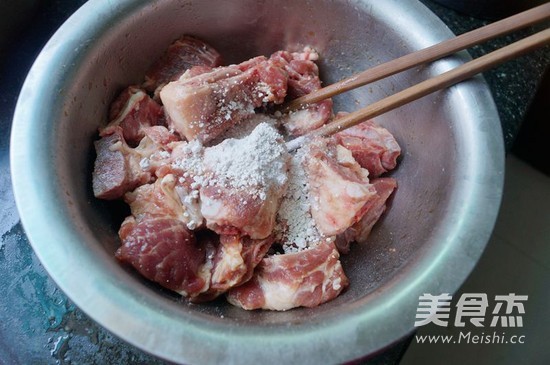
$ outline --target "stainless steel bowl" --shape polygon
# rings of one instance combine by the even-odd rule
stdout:
[[[370,244],[355,246],[343,260],[351,282],[350,289],[334,301],[316,308],[283,312],[245,311],[220,302],[201,305],[189,304],[147,282],[115,261],[112,255],[119,244],[116,234],[120,220],[112,206],[93,198],[91,186],[92,142],[97,136],[97,127],[106,121],[108,104],[124,86],[139,82],[147,68],[173,40],[183,34],[193,34],[213,44],[231,62],[298,45],[311,45],[321,52],[322,78],[329,83],[369,67],[453,36],[441,21],[417,1],[320,0],[202,0],[122,0],[116,1],[90,0],[63,25],[42,51],[29,74],[20,95],[13,124],[11,158],[14,189],[23,224],[39,259],[62,290],[88,315],[111,332],[134,345],[160,357],[181,363],[292,363],[309,364],[342,362],[363,357],[391,344],[412,331],[420,293],[452,293],[459,287],[479,258],[494,225],[502,191],[504,154],[500,124],[490,93],[481,77],[427,97],[377,119],[394,133],[403,148],[403,158],[394,174],[400,185],[387,214],[374,230]],[[464,53],[425,67],[420,67],[336,98],[336,110],[352,110],[459,64],[469,57]]]

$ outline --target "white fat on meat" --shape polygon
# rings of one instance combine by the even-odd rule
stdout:
[[[113,126],[108,129],[111,134],[105,135],[95,143],[97,158],[95,162],[93,176],[93,187],[95,196],[104,199],[119,199],[127,192],[133,190],[137,187],[152,181],[157,169],[167,162],[170,155],[163,142],[175,140],[175,136],[171,134],[163,127],[159,126],[142,128],[143,137],[135,148],[130,147],[126,142],[123,129],[119,126]]]
[[[198,199],[187,200],[188,195],[183,195],[182,191],[186,191],[184,186],[177,186],[178,182],[176,178],[172,173],[158,179],[152,184],[143,185],[139,187],[134,191],[126,194],[124,199],[130,206],[132,214],[136,219],[141,220],[145,217],[170,218],[176,219],[184,223],[188,229],[195,229],[203,226],[203,219],[198,206]]]
[[[256,269],[253,278],[242,285],[232,289],[228,293],[228,302],[248,310],[259,309],[279,310],[280,311],[302,306],[307,307],[314,307],[336,297],[347,287],[349,282],[343,270],[339,259],[339,255],[333,243],[320,242],[313,247],[298,252],[281,255],[275,255],[264,257]]]
[[[331,139],[323,139],[319,138],[306,146],[305,167],[309,185],[309,199],[311,203],[311,213],[320,232],[327,236],[334,236],[343,232],[349,227],[360,219],[364,213],[365,204],[377,192],[369,182],[367,170],[360,167],[354,159],[350,151],[337,144]]]
[[[303,281],[289,281],[283,282],[276,280],[261,280],[261,284],[265,297],[264,309],[277,310],[286,310],[300,306],[314,306],[331,299],[337,295],[346,285],[347,279],[344,275],[341,265],[334,250],[332,259],[328,259],[321,263],[316,269],[317,273],[322,273],[323,277],[319,282],[309,283],[307,279]],[[314,298],[307,297],[312,294],[319,290],[318,296]],[[313,302],[309,304],[309,299]],[[307,300],[301,298],[309,298]]]

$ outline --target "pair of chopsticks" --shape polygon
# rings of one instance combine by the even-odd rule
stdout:
[[[292,111],[392,75],[422,64],[436,60],[496,37],[510,33],[537,23],[550,19],[550,2],[442,42],[433,46],[414,52],[372,68],[294,100],[287,105],[286,110]],[[353,126],[368,119],[373,118],[436,91],[453,85],[505,62],[523,55],[550,43],[550,28],[549,28],[471,61],[451,70],[429,79],[415,85],[338,119],[305,135],[287,142],[287,148],[291,151],[300,147],[306,139],[316,136],[328,136]]]

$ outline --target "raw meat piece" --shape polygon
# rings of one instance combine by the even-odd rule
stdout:
[[[140,170],[149,172],[152,176],[156,175],[158,169],[170,162],[171,145],[180,141],[178,137],[168,131],[165,127],[159,126],[155,126],[153,127],[147,127],[143,128],[144,137],[136,148],[124,151],[128,154],[132,156],[134,160],[139,161]]]
[[[365,204],[377,193],[373,186],[369,184],[368,171],[360,167],[353,158],[350,151],[337,144],[331,139],[318,138],[306,146],[306,156],[304,160],[304,166],[308,178],[311,209],[311,213],[319,231],[326,236],[333,236],[343,232],[362,217],[365,212]]]
[[[150,127],[145,127],[142,129],[144,136],[149,138],[152,143],[158,146],[163,149],[168,150],[169,144],[173,142],[177,142],[182,140],[178,136],[171,132],[164,126],[154,126]]]
[[[371,202],[365,214],[358,223],[351,227],[357,231],[355,239],[357,242],[361,243],[365,242],[373,227],[385,210],[387,201],[390,196],[397,187],[397,181],[392,178],[379,178],[373,180],[372,183],[376,190],[376,195],[377,199]]]
[[[373,120],[369,120],[337,133],[334,136],[338,142],[340,144],[348,149],[352,152],[353,156],[360,165],[368,170],[371,178],[380,176],[382,174],[395,168],[397,163],[397,159],[401,152],[400,147],[392,134],[386,129],[377,125]],[[346,113],[339,113],[340,116]]]
[[[165,119],[162,107],[148,96],[144,91],[134,86],[130,86],[121,93],[116,100],[112,103],[109,115],[110,122],[106,127],[100,130],[100,136],[105,136],[113,133],[113,128],[119,126],[122,128],[125,141],[131,146],[136,146],[145,135],[143,128],[152,126],[165,124]]]
[[[143,87],[150,92],[154,92],[169,82],[177,80],[185,71],[195,66],[203,66],[211,68],[216,67],[221,65],[221,56],[214,48],[202,41],[190,36],[183,36],[168,47],[164,54],[146,73]]]
[[[290,99],[294,99],[321,88],[321,82],[319,78],[319,71],[317,65],[313,62],[318,60],[319,54],[307,46],[302,52],[296,52],[292,53],[287,51],[278,51],[269,56],[278,66],[285,69],[288,74],[288,89],[287,94]]]
[[[250,194],[249,190],[243,188],[237,189],[228,189],[222,190],[215,186],[207,186],[200,189],[201,203],[201,212],[206,220],[208,228],[220,234],[238,234],[249,235],[256,239],[261,239],[270,235],[274,225],[276,211],[279,205],[280,199],[279,189],[269,189],[264,193],[271,198],[263,200],[256,194]]]
[[[348,286],[348,280],[344,273],[339,260],[339,255],[334,244],[321,242],[314,247],[299,252],[265,257],[257,267],[251,280],[240,286],[229,290],[227,298],[230,303],[248,310],[256,309],[285,310],[301,306],[308,307],[314,307],[338,296],[342,290]]]
[[[183,73],[179,78],[181,80],[190,78],[206,73],[213,71],[213,67],[203,66],[194,66]],[[177,79],[172,80],[176,82]]]
[[[386,202],[397,186],[397,181],[392,178],[378,178],[371,181],[372,184],[376,190],[376,194],[366,203],[365,211],[366,211],[361,219],[341,234],[336,237],[336,242],[335,242],[339,252],[344,254],[349,252],[350,243],[354,241],[361,243],[366,242],[372,228],[376,223],[384,212],[386,208]]]
[[[125,141],[123,135],[122,128],[117,127],[112,130],[112,134],[104,137],[94,143],[97,155],[94,167],[93,176],[93,187],[94,195],[98,198],[109,200],[117,199],[121,197],[128,191],[132,190],[138,186],[149,182],[152,177],[150,172],[142,169],[139,164],[141,156],[128,146]]]
[[[132,214],[139,222],[145,218],[156,218],[167,217],[182,220],[184,211],[183,207],[175,191],[176,180],[173,175],[169,175],[158,179],[154,183],[143,185],[131,192],[125,194],[124,199],[126,203],[130,205]]]
[[[281,123],[290,136],[301,136],[322,126],[332,117],[332,100],[327,99],[322,101],[297,110],[291,111],[282,117]]]
[[[119,233],[123,244],[116,252],[116,256],[119,260],[129,263],[146,278],[159,284],[184,296],[193,297],[198,295],[207,289],[210,278],[210,272],[206,264],[205,249],[197,245],[194,235],[185,226],[180,220],[166,218],[160,218],[146,219],[138,223],[131,217],[123,223]]]
[[[180,141],[178,142],[170,143],[166,146],[170,149],[170,163],[159,167],[156,171],[156,175],[160,178],[169,174],[173,174],[178,178],[178,182],[189,190],[196,190],[198,183],[192,184],[197,180],[202,180],[203,171],[202,170],[202,163],[204,147],[197,141],[185,142],[187,141]]]
[[[198,195],[192,196],[189,194],[184,186],[179,185],[175,175],[169,174],[158,179],[152,184],[142,185],[132,192],[126,193],[123,200],[130,205],[132,214],[138,222],[148,218],[171,218],[176,219],[182,222],[190,229],[195,229],[203,226],[203,218],[200,212],[200,204],[198,200]]]
[[[186,142],[181,142],[169,143],[168,147],[171,149],[170,159],[169,163],[164,164],[156,170],[156,176],[160,179],[168,177],[175,181],[174,193],[179,197],[179,200],[184,210],[183,215],[180,219],[186,223],[189,229],[195,229],[203,227],[204,223],[204,219],[201,210],[201,202],[199,189],[204,178],[203,167],[203,154],[204,148],[198,141]]]
[[[252,276],[255,268],[266,254],[273,242],[273,237],[271,236],[261,240],[255,240],[237,235],[221,235],[219,241],[213,260],[213,265],[211,277],[210,288],[194,301],[204,301],[211,300],[230,289],[248,281]]]
[[[93,176],[93,190],[96,197],[109,200],[121,198],[125,193],[151,181],[157,169],[168,161],[170,154],[166,149],[168,144],[177,140],[176,136],[168,132],[167,128],[159,126],[141,128],[144,136],[136,148],[131,148],[125,141],[122,128],[118,126],[109,127],[110,135],[105,135],[95,143],[97,157],[95,162]]]
[[[218,145],[204,149],[204,175],[200,186],[201,212],[205,219],[207,227],[220,234],[236,234],[247,235],[254,239],[262,239],[268,237],[272,232],[275,222],[275,216],[286,187],[289,155],[280,134],[271,126],[265,123],[260,123],[250,135],[242,139],[227,139]]]
[[[271,58],[281,65],[288,73],[288,98],[291,100],[308,94],[321,88],[318,66],[313,62],[318,60],[319,54],[307,46],[302,52],[296,52],[292,53],[285,51],[279,51],[273,54]],[[282,118],[282,123],[287,132],[293,136],[299,136],[318,128],[327,122],[332,117],[332,107],[333,103],[331,99],[327,99],[298,110],[290,112]]]
[[[257,57],[241,64],[217,68],[209,72],[190,77],[184,74],[179,80],[168,84],[160,91],[160,96],[173,128],[188,140],[198,139],[203,143],[214,139],[228,129],[242,120],[254,114],[254,109],[261,106],[265,103],[282,103],[286,94],[287,82],[287,76],[284,70],[276,66],[274,62],[264,57]]]

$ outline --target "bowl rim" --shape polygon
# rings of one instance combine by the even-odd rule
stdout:
[[[223,320],[206,323],[199,317],[188,316],[172,323],[178,307],[171,302],[153,303],[146,296],[128,295],[134,288],[124,285],[120,278],[103,276],[88,278],[77,269],[92,263],[85,257],[75,257],[77,251],[58,242],[71,242],[82,238],[77,229],[70,224],[64,211],[48,193],[58,188],[51,179],[53,172],[41,164],[41,157],[29,163],[29,156],[35,154],[49,156],[53,151],[48,139],[39,136],[47,130],[36,128],[36,116],[52,116],[48,101],[56,97],[50,93],[63,85],[50,82],[60,75],[59,60],[69,66],[79,56],[71,47],[80,44],[82,39],[89,39],[90,30],[105,29],[122,17],[152,5],[148,0],[120,0],[114,7],[110,1],[90,0],[69,18],[48,42],[34,63],[22,88],[13,119],[10,146],[10,159],[14,194],[21,220],[33,249],[48,273],[64,293],[84,312],[103,327],[138,348],[170,361],[193,363],[239,363],[257,361],[268,363],[292,362],[313,363],[321,359],[327,362],[343,362],[357,359],[387,346],[411,332],[414,319],[403,307],[416,308],[421,292],[438,293],[443,289],[452,292],[456,291],[471,271],[480,257],[492,231],[502,196],[504,164],[504,146],[497,110],[487,86],[481,76],[462,84],[458,89],[465,100],[483,105],[486,109],[473,111],[470,118],[481,118],[492,130],[479,131],[469,153],[486,158],[474,158],[471,163],[480,174],[472,177],[462,189],[469,198],[458,212],[449,213],[448,220],[456,220],[453,231],[439,232],[441,245],[427,249],[423,258],[401,270],[399,274],[369,298],[368,304],[350,308],[346,316],[333,317],[299,326],[267,326],[263,327],[229,326]],[[446,25],[421,3],[415,0],[404,1],[390,0],[379,6],[390,11],[399,8],[409,16],[423,19],[424,27],[432,29],[432,37],[442,40],[453,35]],[[65,72],[74,72],[75,65],[66,68]],[[51,225],[51,219],[65,224]],[[95,289],[83,288],[83,282]],[[136,316],[143,320],[136,324]]]

